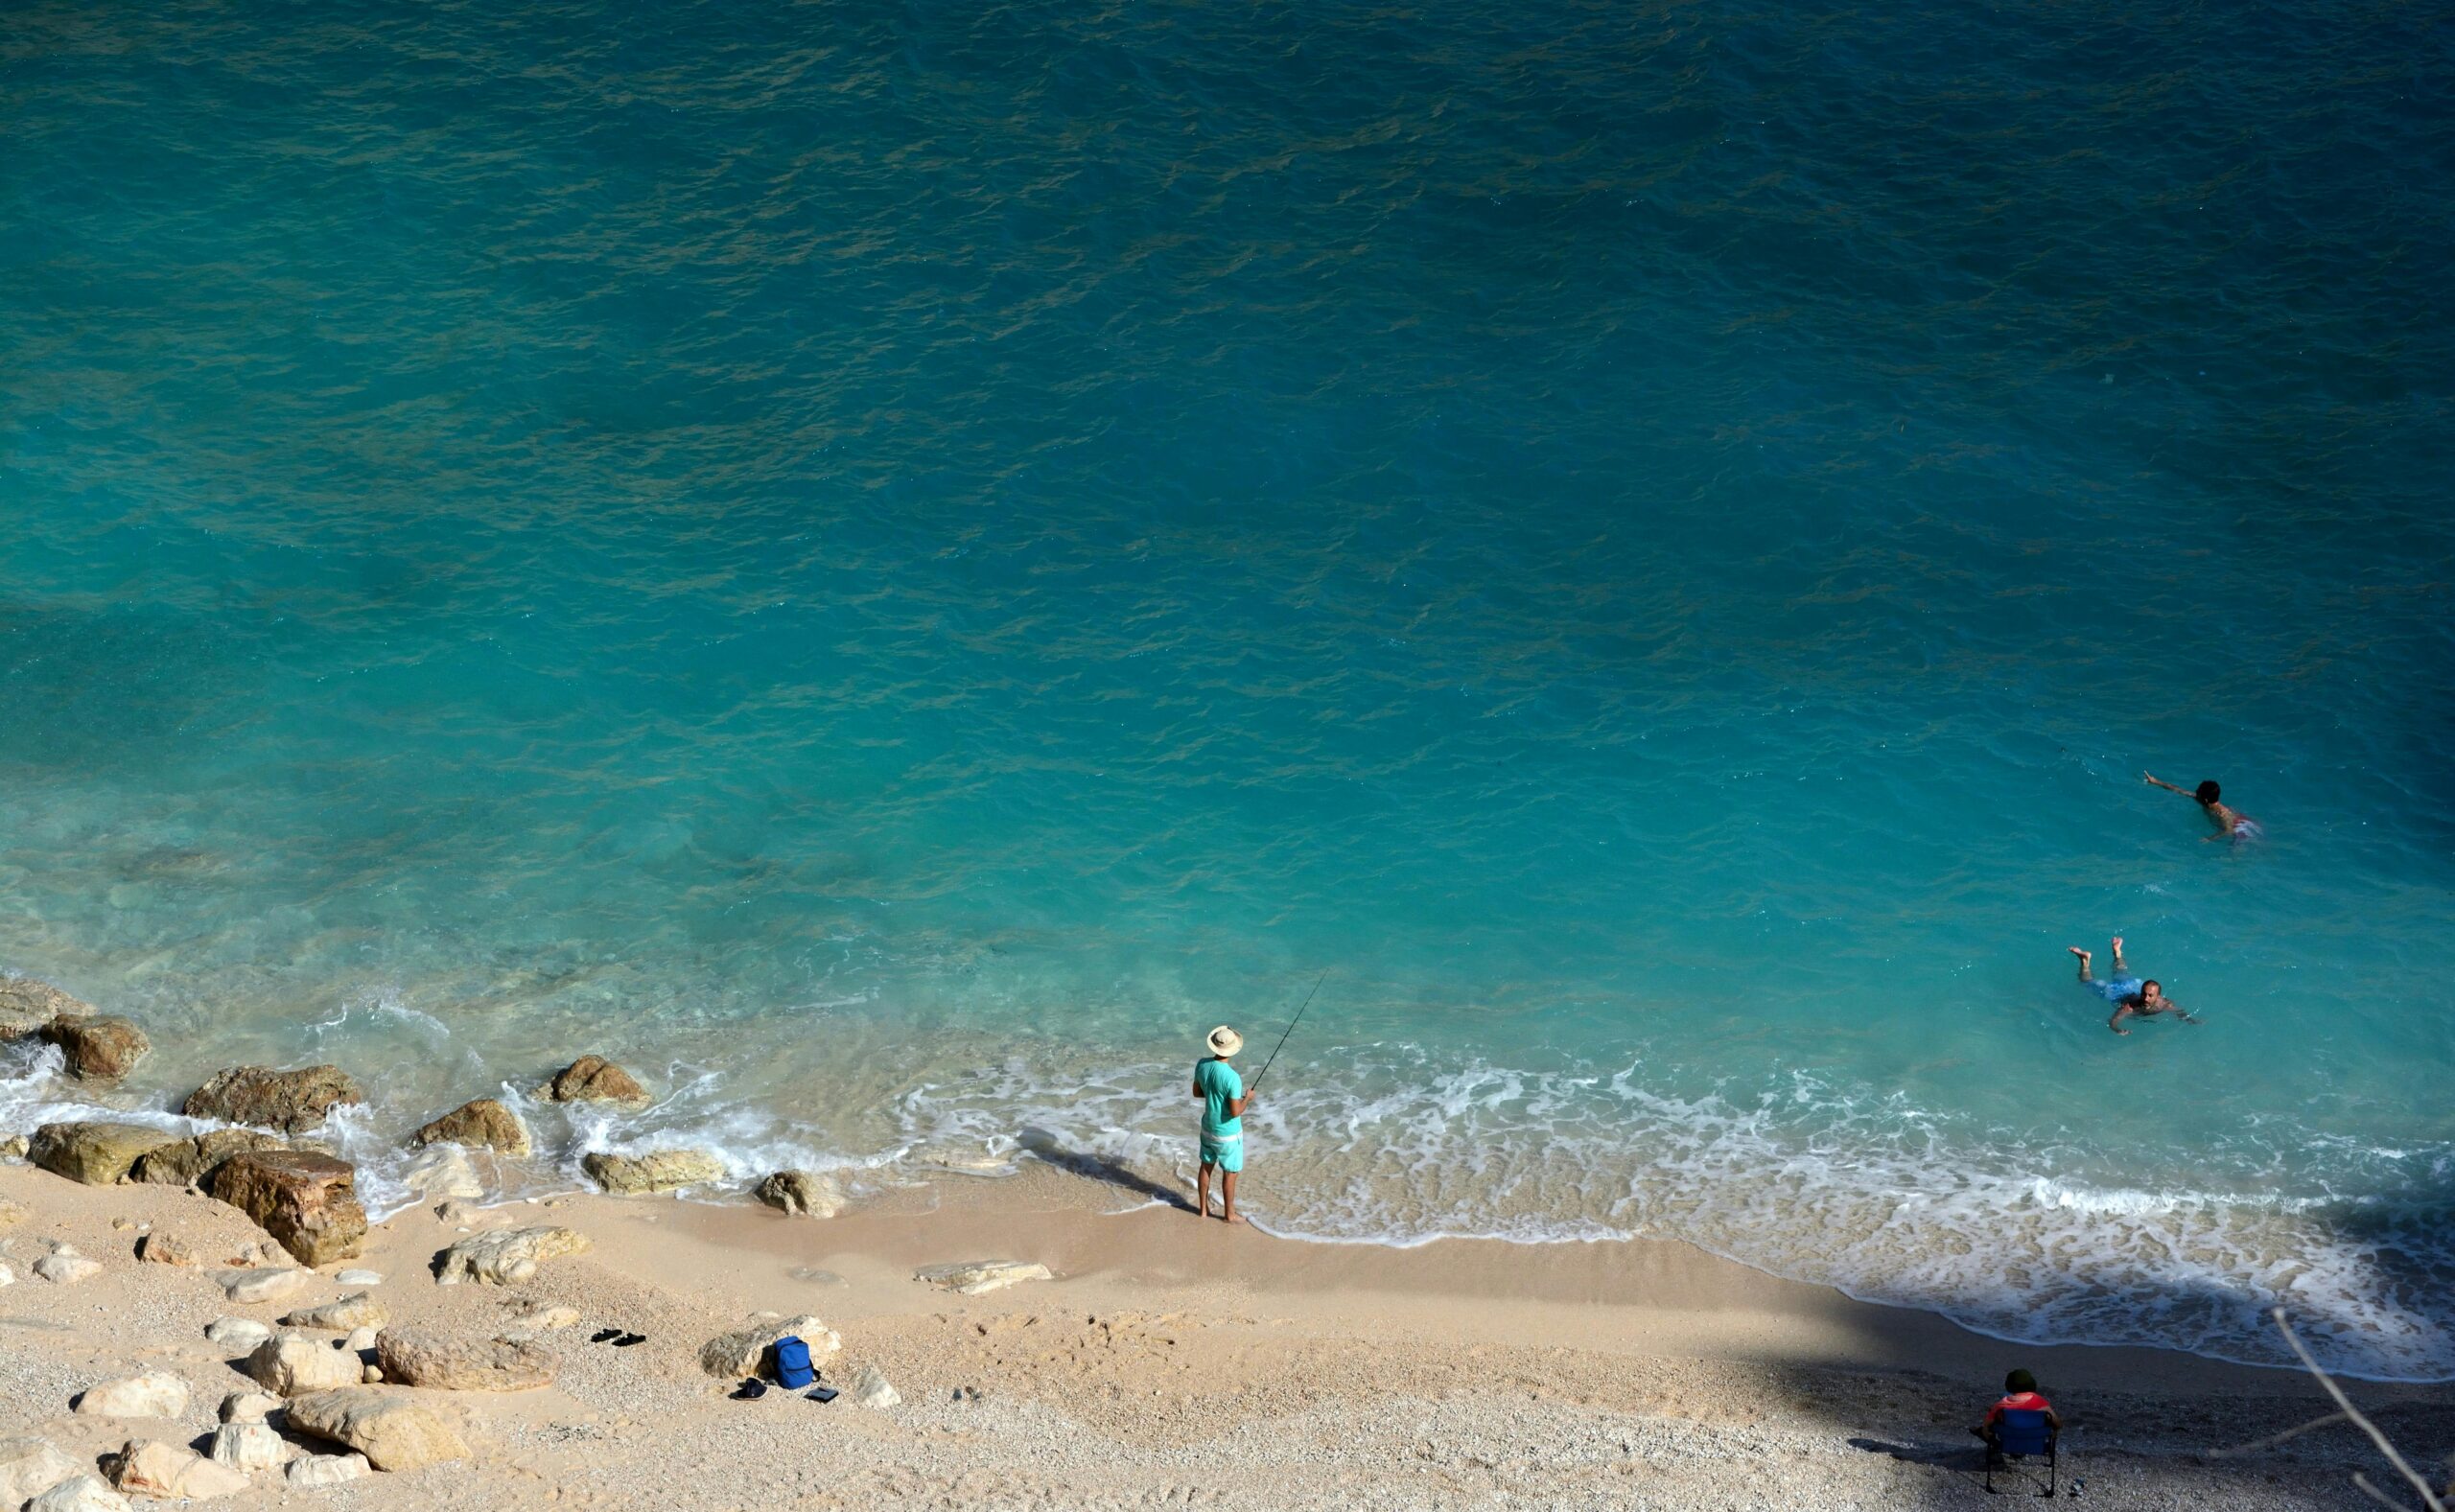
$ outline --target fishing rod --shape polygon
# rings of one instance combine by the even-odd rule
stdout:
[[[1255,1075],[1252,1085],[1256,1091],[1261,1082],[1274,1062],[1276,1056],[1285,1044],[1326,978],[1330,968],[1326,966],[1290,1023],[1260,1072]]]

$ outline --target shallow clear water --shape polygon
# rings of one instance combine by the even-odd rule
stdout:
[[[642,1067],[669,1099],[638,1123],[545,1121],[562,1160],[594,1144],[715,1140],[745,1176],[784,1158],[895,1170],[917,1150],[1082,1152],[1160,1178],[1191,1159],[1186,1074],[1203,1030],[1234,1020],[1262,1052],[1320,969],[1332,974],[1256,1110],[1251,1204],[1267,1227],[1326,1239],[1660,1234],[2019,1338],[2140,1341],[2274,1360],[2259,1309],[2281,1299],[2350,1371],[2455,1374],[2455,1035],[2443,956],[2455,935],[2449,400],[2450,32],[2391,4],[2151,16],[2101,4],[2037,13],[1447,1],[1430,8],[567,4],[18,6],[0,45],[0,962],[146,1021],[163,1048],[119,1102],[159,1107],[236,1058],[337,1059],[374,1087],[351,1142],[383,1197],[390,1139],[443,1107],[596,1049]],[[2113,1035],[2062,949],[2115,933],[2205,1023]],[[2270,835],[2227,845],[2138,772],[2216,777]],[[80,1096],[23,1060],[0,1093],[17,1122]]]

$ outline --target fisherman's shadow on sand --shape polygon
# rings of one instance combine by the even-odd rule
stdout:
[[[1018,1136],[1022,1151],[1040,1161],[1074,1175],[1110,1185],[1187,1213],[1194,1212],[1193,1203],[1180,1191],[1154,1181],[1111,1157],[1064,1146],[1053,1132],[1038,1128],[1025,1128]]]

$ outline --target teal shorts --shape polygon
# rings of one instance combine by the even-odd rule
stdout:
[[[1242,1170],[1244,1147],[1241,1132],[1221,1134],[1204,1130],[1200,1139],[1200,1161],[1204,1167],[1215,1167],[1226,1173],[1238,1173]]]

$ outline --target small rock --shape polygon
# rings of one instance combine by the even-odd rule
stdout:
[[[317,1392],[291,1400],[286,1418],[292,1431],[341,1443],[363,1454],[374,1468],[388,1472],[412,1470],[435,1463],[471,1458],[469,1448],[440,1417],[394,1390],[357,1387]]]
[[[117,1454],[105,1456],[105,1465],[117,1488],[123,1493],[167,1500],[201,1500],[230,1495],[248,1489],[249,1481],[244,1474],[171,1444],[155,1441],[129,1441]]]
[[[27,1136],[20,1134],[0,1138],[0,1159],[11,1160],[25,1160],[28,1156],[30,1142]],[[1,1208],[12,1204],[0,1203]]]
[[[531,1389],[549,1384],[555,1377],[552,1359],[534,1344],[498,1338],[481,1342],[454,1338],[430,1329],[396,1327],[386,1329],[376,1340],[377,1361],[386,1380],[413,1386],[453,1390],[506,1391]]]
[[[31,1216],[31,1210],[24,1203],[11,1199],[0,1199],[0,1228],[10,1227],[24,1221]]]
[[[79,1283],[98,1274],[102,1268],[99,1263],[68,1251],[52,1253],[35,1262],[33,1268],[37,1275],[55,1284],[67,1285]]]
[[[14,1509],[25,1501],[78,1475],[81,1465],[44,1439],[28,1436],[0,1439],[0,1508]]]
[[[790,1268],[786,1273],[792,1279],[824,1286],[843,1286],[848,1284],[840,1274],[821,1268],[801,1266]]]
[[[233,1155],[212,1175],[210,1194],[247,1214],[301,1262],[315,1267],[358,1255],[367,1230],[366,1217],[355,1195],[355,1170],[346,1162],[312,1151],[250,1151]]]
[[[509,1107],[496,1099],[477,1099],[418,1128],[409,1141],[415,1146],[448,1143],[493,1150],[507,1155],[525,1156],[532,1152],[528,1128]]]
[[[214,1431],[208,1456],[216,1462],[246,1473],[279,1468],[292,1456],[293,1449],[273,1429],[261,1421],[241,1423],[224,1423]]]
[[[155,1231],[141,1238],[135,1247],[135,1255],[141,1262],[186,1267],[197,1266],[199,1260],[192,1245],[176,1235]]]
[[[863,1365],[854,1375],[849,1388],[854,1405],[875,1408],[887,1408],[900,1405],[902,1399],[881,1371],[874,1365]]]
[[[653,1099],[643,1085],[623,1068],[596,1055],[584,1056],[558,1074],[540,1092],[549,1101],[608,1103],[635,1109],[646,1107]]]
[[[367,1287],[382,1285],[386,1278],[382,1272],[360,1268],[348,1268],[338,1272],[334,1278],[339,1285]]]
[[[228,1300],[241,1303],[260,1303],[279,1300],[294,1292],[312,1277],[312,1272],[293,1268],[261,1268],[222,1271],[214,1278],[223,1288]]]
[[[114,1081],[126,1076],[152,1049],[149,1037],[135,1024],[124,1018],[101,1015],[58,1016],[38,1032],[38,1038],[62,1050],[68,1072],[82,1080]]]
[[[238,1317],[222,1317],[208,1325],[204,1331],[207,1339],[225,1349],[240,1354],[249,1353],[271,1337],[269,1326],[255,1320]]]
[[[1051,1280],[1053,1275],[1044,1265],[1013,1261],[978,1261],[925,1268],[915,1272],[915,1280],[966,1295],[978,1295],[1029,1280]]]
[[[636,1156],[598,1151],[583,1157],[582,1168],[606,1192],[618,1195],[638,1195],[672,1191],[720,1180],[726,1175],[723,1164],[713,1153],[701,1150],[659,1151]]]
[[[79,1415],[150,1418],[175,1418],[185,1412],[190,1398],[189,1387],[180,1378],[163,1371],[149,1371],[139,1375],[102,1383],[85,1390],[72,1408]]]
[[[830,1175],[796,1169],[776,1172],[762,1180],[754,1193],[760,1201],[789,1214],[804,1214],[820,1219],[833,1218],[843,1210],[846,1198],[840,1183]]]
[[[132,1179],[143,1183],[185,1186],[203,1184],[232,1154],[288,1148],[279,1136],[253,1129],[222,1128],[158,1146],[139,1158],[129,1172]]]
[[[363,1103],[362,1093],[353,1079],[329,1064],[284,1071],[261,1066],[239,1066],[220,1072],[187,1099],[182,1110],[187,1116],[298,1133],[321,1124],[331,1106]]]
[[[248,1375],[272,1392],[285,1397],[359,1384],[362,1372],[358,1355],[335,1347],[335,1341],[304,1334],[285,1333],[274,1336],[251,1353],[245,1367]]]
[[[93,1007],[41,981],[20,976],[0,976],[0,1038],[12,1038],[34,1034],[59,1017],[93,1014]]]
[[[285,1475],[290,1486],[304,1489],[322,1489],[372,1475],[372,1467],[364,1454],[354,1453],[340,1454],[304,1454],[291,1461]]]
[[[386,1376],[380,1365],[370,1362],[362,1365],[360,1379],[362,1385],[379,1385],[386,1383]]]
[[[345,1338],[343,1347],[353,1353],[362,1353],[373,1348],[380,1334],[380,1327],[362,1326],[352,1330]]]
[[[30,1142],[28,1155],[35,1166],[82,1184],[94,1185],[113,1184],[124,1179],[140,1157],[173,1138],[160,1128],[129,1123],[86,1121],[46,1124],[37,1129]]]
[[[12,1269],[4,1262],[0,1262],[0,1287],[6,1287],[15,1284],[16,1278]]]
[[[485,1195],[486,1186],[467,1150],[457,1145],[436,1145],[411,1160],[399,1176],[404,1185],[427,1198],[478,1198]]]
[[[436,1277],[444,1286],[472,1281],[499,1284],[520,1284],[533,1278],[540,1264],[549,1259],[585,1252],[591,1245],[586,1236],[566,1228],[544,1226],[490,1232],[456,1241],[437,1257]]]
[[[840,1350],[841,1338],[816,1316],[803,1314],[795,1317],[758,1321],[750,1327],[722,1334],[709,1340],[699,1353],[700,1364],[708,1374],[729,1381],[758,1373],[768,1348],[781,1338],[797,1335],[808,1344],[814,1361],[830,1357]]]
[[[517,1314],[521,1320],[537,1329],[561,1329],[575,1326],[583,1319],[581,1314],[572,1307],[559,1305],[541,1308],[532,1300],[526,1303]]]
[[[228,1393],[220,1406],[218,1416],[222,1425],[264,1423],[270,1413],[283,1406],[280,1398],[258,1390],[241,1390]]]
[[[24,1512],[131,1512],[130,1503],[93,1474],[80,1474],[57,1484],[25,1503]]]
[[[366,1293],[359,1292],[317,1307],[293,1312],[283,1315],[278,1322],[287,1327],[344,1332],[364,1327],[380,1328],[389,1321],[388,1310],[381,1304],[370,1300]]]

